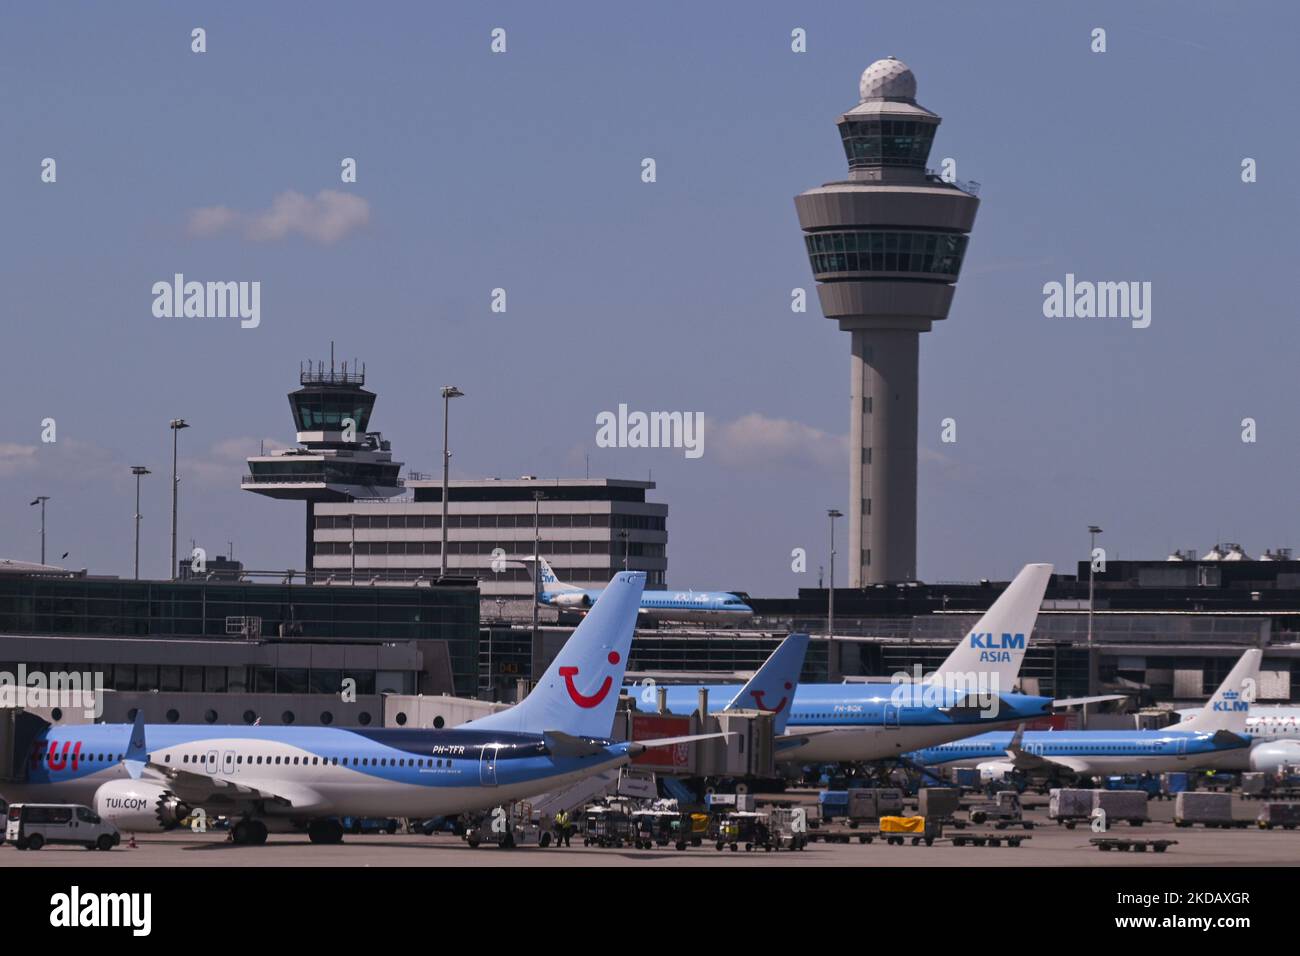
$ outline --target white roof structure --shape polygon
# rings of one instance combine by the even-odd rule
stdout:
[[[849,118],[866,116],[923,117],[938,119],[937,115],[926,109],[915,102],[917,86],[915,76],[906,64],[892,56],[873,63],[862,73],[859,84],[860,104],[843,114]]]
[[[859,85],[861,101],[886,98],[898,98],[915,100],[917,88],[915,76],[906,64],[892,56],[873,62],[862,74]]]

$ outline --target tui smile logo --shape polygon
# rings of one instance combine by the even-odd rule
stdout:
[[[564,678],[567,691],[572,700],[581,708],[590,709],[599,705],[605,698],[611,690],[613,683],[612,677],[607,674],[596,693],[591,695],[584,695],[578,689],[573,679],[579,672],[579,668],[575,666],[564,666],[559,669],[559,674]],[[611,651],[607,659],[611,665],[617,665],[621,659],[617,651]]]
[[[758,709],[768,711],[779,715],[788,703],[788,695],[783,696],[775,707],[769,706],[764,703],[764,698],[767,691],[759,689],[750,692],[756,703]],[[785,691],[790,691],[793,686],[791,682],[785,682],[784,687]]]

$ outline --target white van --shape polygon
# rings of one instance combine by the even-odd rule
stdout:
[[[120,832],[114,824],[106,822],[86,806],[59,804],[11,804],[7,812],[5,838],[20,850],[38,850],[46,844],[69,844],[82,845],[89,849],[107,851],[120,844]]]

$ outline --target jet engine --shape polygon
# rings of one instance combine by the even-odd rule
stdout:
[[[192,810],[163,785],[146,781],[121,780],[105,783],[95,792],[94,809],[100,817],[117,825],[120,829],[130,832],[156,832],[174,829]]]
[[[561,607],[582,608],[586,609],[592,607],[592,601],[589,595],[584,592],[563,592],[552,596],[552,603]]]
[[[1254,745],[1250,753],[1250,767],[1252,771],[1276,773],[1283,766],[1300,767],[1300,740],[1278,740],[1270,742],[1261,742]]]

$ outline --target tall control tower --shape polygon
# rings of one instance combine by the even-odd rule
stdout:
[[[849,530],[850,587],[909,580],[916,577],[918,380],[918,335],[948,315],[968,238],[978,207],[977,184],[965,184],[927,170],[926,164],[940,117],[916,103],[916,78],[905,64],[891,57],[869,65],[859,81],[860,103],[837,120],[849,166],[849,178],[801,193],[795,200],[824,314],[851,334],[851,400]]]

